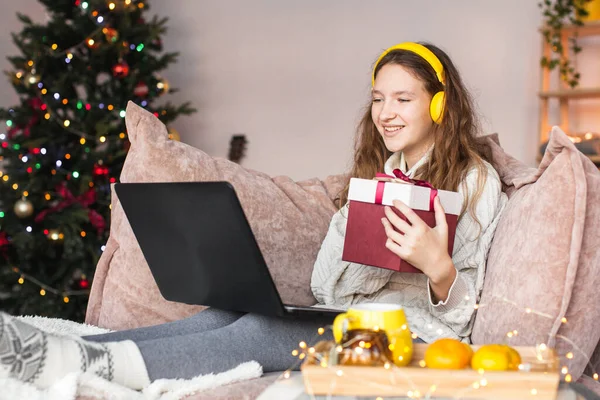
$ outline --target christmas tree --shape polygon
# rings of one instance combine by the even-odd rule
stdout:
[[[110,187],[119,177],[129,144],[124,120],[126,104],[131,100],[151,111],[168,126],[177,116],[194,112],[188,103],[177,106],[161,100],[161,105],[154,105],[162,95],[174,91],[158,73],[176,60],[178,53],[163,53],[161,37],[166,31],[166,18],[144,18],[149,9],[147,2],[139,0],[40,0],[47,10],[48,20],[45,25],[36,23],[26,16],[18,14],[25,27],[12,37],[21,55],[8,57],[13,69],[5,72],[20,97],[20,103],[9,109],[0,109],[0,119],[6,122],[6,129],[0,131],[0,309],[16,315],[31,314],[58,317],[81,321],[84,317],[89,290],[95,267],[108,237],[110,210]],[[178,137],[177,132],[170,129],[171,134]]]

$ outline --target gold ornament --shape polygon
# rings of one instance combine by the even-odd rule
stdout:
[[[64,234],[57,229],[50,229],[47,234],[47,238],[51,241],[57,243],[61,243],[64,239]]]
[[[177,141],[180,141],[180,135],[177,130],[176,130],[173,128],[169,128],[168,131],[168,135],[169,139]]]
[[[21,219],[26,218],[32,215],[34,210],[33,207],[32,203],[24,197],[23,198],[17,201],[14,206],[14,211],[16,216]]]

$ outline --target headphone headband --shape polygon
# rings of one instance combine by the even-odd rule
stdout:
[[[373,67],[372,80],[372,86],[374,86],[375,80],[375,70],[382,59],[390,52],[394,50],[405,50],[410,51],[418,55],[430,64],[435,72],[439,82],[445,85],[444,70],[442,64],[436,55],[431,50],[420,44],[412,42],[404,42],[391,47],[384,51],[380,56]]]

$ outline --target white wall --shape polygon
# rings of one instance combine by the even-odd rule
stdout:
[[[245,133],[249,140],[247,155],[242,165],[272,174],[284,174],[300,179],[342,172],[349,164],[356,121],[368,98],[370,67],[382,49],[401,41],[425,40],[436,44],[448,52],[462,73],[478,104],[486,132],[498,132],[503,146],[518,159],[534,165],[537,144],[539,67],[541,38],[537,30],[541,20],[537,0],[372,0],[289,0],[152,0],[152,13],[170,17],[169,31],[164,41],[165,49],[181,51],[180,61],[163,74],[173,86],[182,90],[170,99],[176,101],[191,100],[200,112],[190,117],[182,117],[173,124],[184,141],[213,155],[226,157],[231,134]],[[20,29],[13,12],[19,9],[43,20],[44,14],[37,0],[22,0],[4,5],[0,21],[6,32]],[[2,80],[0,87],[5,95],[0,102],[4,105],[13,104],[16,98],[8,83]],[[0,39],[0,54],[14,54],[15,50],[7,34]],[[8,62],[3,60],[2,69],[8,68]]]

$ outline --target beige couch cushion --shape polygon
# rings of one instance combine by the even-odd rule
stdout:
[[[508,332],[517,330],[519,334],[508,341],[514,344],[533,345],[542,341],[557,348],[574,379],[582,374],[600,339],[600,235],[597,225],[600,220],[600,173],[593,163],[579,152],[565,134],[558,128],[554,128],[544,157],[538,168],[528,168],[504,153],[498,145],[494,145],[494,165],[507,189],[510,199],[495,233],[487,264],[486,277],[472,336],[473,343],[505,342]],[[563,357],[570,351],[574,356],[571,360]]]
[[[255,236],[284,302],[302,305],[310,305],[316,302],[310,290],[310,281],[314,260],[327,231],[330,218],[336,210],[333,200],[348,179],[343,176],[333,176],[324,180],[314,179],[297,182],[283,176],[272,178],[262,173],[246,169],[225,159],[214,158],[199,150],[180,142],[169,140],[166,127],[149,112],[130,102],[126,111],[126,124],[131,146],[120,177],[121,182],[213,181],[220,180],[230,181],[236,190]],[[98,326],[118,330],[156,324],[183,318],[199,311],[203,307],[167,302],[160,294],[116,195],[113,189],[110,236],[95,273],[87,311],[86,322]]]

